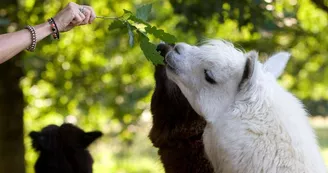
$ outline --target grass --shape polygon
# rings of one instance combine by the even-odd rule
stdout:
[[[96,161],[94,167],[95,168],[94,172],[97,173],[111,172],[124,173],[153,173],[151,172],[163,173],[164,171],[161,163],[157,154],[157,149],[154,148],[150,142],[147,136],[150,129],[151,123],[151,119],[147,119],[146,121],[140,123],[137,128],[138,134],[134,140],[132,145],[128,147],[123,146],[124,156],[119,158],[116,157],[112,154],[115,153],[116,147],[121,145],[119,143],[115,143],[112,139],[99,145],[94,146],[93,151],[98,148],[98,152],[94,152]],[[315,130],[317,135],[322,155],[328,168],[328,118],[316,117],[310,119],[310,123]],[[98,153],[98,159],[97,157],[97,153]]]
[[[326,118],[320,117],[311,118],[311,120],[310,121],[312,126],[315,130],[318,138],[318,140],[320,147],[322,155],[325,161],[326,166],[328,169],[328,117]]]
[[[163,173],[164,171],[161,163],[157,154],[157,150],[153,147],[149,140],[147,136],[149,129],[151,125],[151,119],[149,119],[139,124],[137,129],[138,133],[133,143],[130,147],[123,147],[126,155],[120,158],[115,157],[111,154],[116,150],[114,146],[118,146],[118,143],[105,142],[102,147],[98,146],[100,151],[95,153],[102,155],[102,159],[96,156],[96,162],[94,166],[95,170],[95,173],[111,172],[124,173],[153,173],[151,172]],[[328,169],[328,118],[316,117],[310,119],[311,125],[315,130],[318,137],[318,140],[323,157]],[[107,149],[108,154],[105,154]],[[113,151],[109,151],[108,151],[109,149]]]
[[[121,143],[113,138],[106,136],[102,137],[102,139],[93,144],[90,149],[92,154],[95,161],[93,168],[94,168],[94,173],[104,173],[108,172],[123,173],[164,173],[162,165],[157,154],[157,150],[152,145],[147,136],[151,126],[151,119],[147,118],[146,120],[140,122],[137,127],[137,135],[132,144],[128,146]],[[310,119],[311,125],[315,129],[320,147],[322,155],[328,168],[328,118],[316,117]],[[33,159],[28,159],[27,166],[27,172],[32,173],[35,158]],[[33,154],[34,158],[37,154],[29,150],[27,156]]]
[[[325,161],[327,167],[328,169],[328,127],[324,127],[326,128],[315,128],[318,138],[319,143],[321,150],[321,152]]]

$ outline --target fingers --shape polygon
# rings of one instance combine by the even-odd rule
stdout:
[[[88,24],[90,19],[91,13],[89,10],[90,9],[88,9],[84,6],[82,6],[82,12],[85,16],[85,17],[82,23],[81,24],[83,25]]]
[[[74,16],[73,21],[72,19],[71,24],[73,24],[73,26],[78,26],[82,24],[85,18],[85,15],[78,10],[79,11],[75,13]]]
[[[54,17],[56,22],[59,27],[59,31],[67,31],[71,29],[73,27],[81,25],[90,24],[93,22],[96,17],[95,13],[92,7],[85,5],[79,5],[73,2],[70,2],[69,4]]]
[[[85,18],[81,24],[83,25],[86,24],[91,24],[96,17],[95,13],[92,7],[84,5],[82,6],[80,7],[82,8],[80,8],[85,16]]]
[[[96,18],[96,14],[93,8],[89,6],[85,6],[85,7],[90,14],[90,17],[88,23],[91,24],[94,20]]]

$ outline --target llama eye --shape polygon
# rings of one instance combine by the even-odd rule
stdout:
[[[214,78],[212,73],[211,72],[211,71],[205,69],[204,72],[205,76],[205,80],[211,84],[216,84],[216,81],[212,78]]]

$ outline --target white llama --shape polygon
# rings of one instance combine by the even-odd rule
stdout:
[[[315,135],[308,122],[307,113],[302,104],[298,99],[278,85],[276,79],[283,71],[288,61],[290,55],[285,52],[281,52],[271,57],[262,65],[257,59],[259,55],[253,51],[245,53],[235,48],[231,43],[221,40],[211,40],[200,46],[192,46],[181,42],[173,47],[160,45],[159,50],[165,51],[168,77],[178,85],[196,112],[205,118],[207,123],[203,136],[206,154],[213,165],[216,173],[325,173],[326,169],[317,144]]]

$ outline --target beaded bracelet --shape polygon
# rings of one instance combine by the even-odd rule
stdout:
[[[32,52],[35,50],[36,46],[36,42],[37,38],[35,30],[32,26],[28,25],[24,28],[27,29],[31,32],[31,34],[32,42],[30,46],[27,48],[25,49]]]
[[[48,19],[48,21],[51,27],[52,31],[52,37],[55,39],[59,39],[59,31],[55,22],[53,18],[49,18],[51,19]]]

